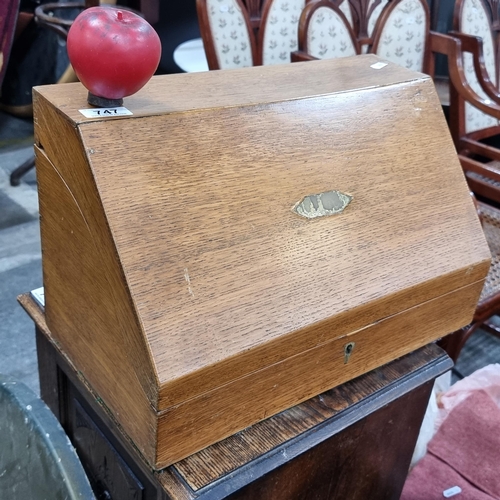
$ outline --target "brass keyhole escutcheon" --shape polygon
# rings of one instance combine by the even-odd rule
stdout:
[[[355,346],[355,342],[348,342],[344,347],[344,364],[347,364],[351,355],[353,351]]]

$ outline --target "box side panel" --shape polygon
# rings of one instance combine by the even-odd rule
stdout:
[[[145,456],[153,461],[156,438],[156,422],[152,404],[156,403],[158,387],[148,348],[144,340],[127,291],[112,240],[110,236],[77,131],[45,101],[35,98],[36,163],[39,188],[43,265],[47,323],[56,342],[103,400]]]
[[[338,331],[319,331],[307,328],[343,313],[371,309],[361,325],[349,320],[356,329],[485,277],[489,252],[432,83],[430,79],[314,98],[238,108],[195,111],[183,114],[81,125],[85,146],[93,151],[90,160],[130,289],[151,347],[162,386],[160,410],[337,337]],[[305,196],[332,190],[350,194],[353,199],[342,214],[309,220],[291,211]]]
[[[427,344],[443,335],[443,328],[457,329],[469,322],[474,310],[473,304],[482,289],[482,282],[478,282],[418,306],[347,336],[327,343],[219,388],[211,392],[165,411],[159,416],[159,429],[158,454],[156,468],[160,469],[239,431],[259,421],[343,383]],[[346,364],[345,347],[349,343],[356,343]]]

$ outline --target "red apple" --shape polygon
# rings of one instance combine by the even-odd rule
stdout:
[[[93,7],[83,11],[74,21],[68,33],[67,48],[70,61],[80,81],[93,95],[108,99],[117,100],[135,93],[146,84],[156,70],[161,56],[161,42],[156,32],[149,23],[139,16],[129,11],[110,7]]]

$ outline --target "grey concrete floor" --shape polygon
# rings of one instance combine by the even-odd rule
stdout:
[[[16,296],[42,285],[41,256],[38,211],[38,202],[35,170],[30,171],[22,180],[19,187],[11,187],[9,180],[10,172],[32,155],[32,126],[29,121],[16,119],[0,114],[0,373],[13,376],[39,394],[39,389],[34,330],[33,323],[17,302]]]

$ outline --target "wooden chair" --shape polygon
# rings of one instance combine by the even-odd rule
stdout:
[[[500,154],[498,136],[500,132],[500,96],[498,90],[498,35],[495,26],[498,26],[498,14],[497,7],[482,0],[458,0],[455,6],[454,23],[455,30],[450,33],[455,39],[459,48],[454,58],[449,58],[451,83],[450,94],[450,127],[464,172],[472,192],[484,201],[476,203],[492,256],[492,264],[488,275],[471,324],[464,328],[444,338],[440,343],[455,362],[458,358],[461,350],[472,334],[479,328],[500,337],[500,328],[494,321],[494,316],[500,314],[500,211],[498,207],[500,200]]]
[[[376,14],[378,18],[368,37],[366,31],[368,24],[367,19],[356,27],[364,26],[365,32],[354,31],[347,18],[337,5],[330,0],[321,0],[307,5],[302,14],[299,26],[299,51],[292,56],[294,61],[304,60],[316,58],[320,59],[349,56],[365,52],[362,47],[368,43],[367,52],[376,54],[383,58],[407,68],[433,74],[434,61],[430,55],[429,45],[430,35],[430,15],[427,3],[423,0],[396,0],[386,4],[381,12]]]
[[[387,4],[389,0],[331,0],[334,6],[338,8],[342,12],[355,35],[360,46],[361,53],[366,53],[373,40],[374,29],[378,19],[383,9]]]
[[[257,49],[257,64],[269,65],[291,63],[291,52],[298,50],[298,28],[300,16],[306,4],[306,0],[265,0],[263,6],[261,22],[259,27]]]
[[[474,316],[473,321],[467,326],[455,332],[441,340],[440,344],[447,352],[450,357],[456,362],[462,349],[466,342],[475,331],[480,328],[496,336],[500,337],[500,324],[496,324],[492,318],[495,315],[500,314],[500,209],[494,207],[485,203],[479,202],[476,204],[483,228],[492,256],[492,263],[483,288]]]
[[[207,58],[209,69],[226,69],[258,65],[279,64],[290,63],[290,53],[297,49],[297,35],[299,19],[307,0],[245,0],[223,0],[197,0],[197,8],[200,30]]]
[[[208,63],[210,69],[222,69],[264,64],[279,64],[291,62],[291,52],[297,52],[298,27],[301,14],[307,4],[316,5],[317,1],[303,0],[227,0],[222,4],[217,0],[197,0],[198,17]],[[329,3],[323,2],[313,9],[315,19],[325,13],[331,4],[333,12],[329,12],[328,16],[336,16],[339,11],[343,17],[343,26],[349,26],[351,31],[355,33],[359,46],[357,53],[366,53],[373,42],[374,31],[378,20],[389,0],[333,0]],[[351,46],[347,52],[353,55]]]
[[[366,53],[373,40],[374,30],[377,22],[385,6],[388,4],[389,0],[333,0],[336,5],[341,9],[353,30],[358,40],[361,47],[361,53]]]
[[[316,59],[327,59],[357,55],[361,53],[361,46],[345,14],[339,7],[329,0],[321,0],[307,5],[302,13],[299,26],[299,52],[293,53],[293,60]]]
[[[434,65],[429,51],[430,25],[430,12],[426,0],[396,0],[390,2],[383,10],[374,29],[373,42],[368,51],[385,59],[412,70],[419,71],[429,74],[434,74]]]
[[[456,86],[452,87],[450,95],[450,128],[471,190],[479,196],[500,204],[500,127],[499,116],[495,107],[500,104],[498,85],[499,58],[498,49],[499,38],[497,29],[499,13],[496,3],[483,0],[457,0],[454,15],[454,30],[451,34],[460,40],[464,51],[463,64],[467,85],[473,95],[466,96],[461,94]]]

